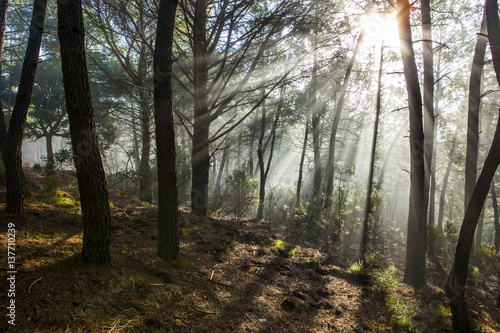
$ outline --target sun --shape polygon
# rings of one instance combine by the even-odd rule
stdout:
[[[399,39],[398,26],[394,13],[372,13],[361,16],[360,23],[364,36],[363,46],[367,47],[376,46],[380,46],[383,41],[385,46],[394,47],[399,47],[400,42]]]

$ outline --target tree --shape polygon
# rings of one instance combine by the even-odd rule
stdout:
[[[257,79],[267,68],[259,66],[266,53],[294,32],[294,26],[302,24],[300,17],[305,13],[299,9],[305,7],[294,1],[280,1],[271,6],[266,2],[220,0],[216,1],[198,0],[194,1],[182,1],[180,6],[184,17],[184,26],[179,29],[179,36],[184,37],[176,43],[182,55],[177,63],[176,80],[193,100],[192,143],[192,173],[191,210],[194,215],[206,215],[208,211],[208,192],[210,161],[210,144],[226,135],[261,105],[263,98],[237,120],[231,116],[211,135],[210,126],[224,115],[234,111],[250,94],[263,88],[267,89],[266,97],[279,85],[285,75],[278,71],[275,78],[264,81]],[[285,26],[292,27],[286,32]]]
[[[371,150],[370,165],[368,180],[368,184],[366,197],[365,213],[362,230],[362,237],[360,249],[360,260],[365,261],[365,257],[368,246],[370,229],[369,226],[369,220],[373,213],[373,205],[372,201],[373,187],[373,181],[377,140],[381,108],[382,73],[384,57],[384,46],[382,42],[380,49],[380,65],[378,75],[377,97],[376,102],[376,111],[372,144]]]
[[[266,127],[266,106],[264,102],[262,105],[262,114],[260,132],[257,152],[260,174],[259,200],[257,214],[257,219],[261,220],[263,217],[265,194],[265,188],[273,156],[275,143],[277,126],[280,119],[280,116],[283,105],[283,87],[280,93],[280,97],[273,123],[268,139],[264,143],[264,139]],[[269,154],[266,167],[264,164],[264,154],[270,142]]]
[[[159,5],[156,41],[154,56],[154,77],[155,81],[154,94],[154,107],[156,130],[158,173],[158,255],[165,260],[176,260],[179,254],[179,246],[177,224],[178,197],[177,192],[175,136],[173,112],[172,91],[172,67],[173,59],[172,54],[173,36],[178,0],[161,0]]]
[[[468,104],[467,137],[467,145],[465,169],[465,198],[464,202],[466,210],[476,183],[479,140],[479,117],[481,106],[481,86],[486,48],[488,42],[486,22],[486,13],[483,13],[483,17],[475,48],[470,76]]]
[[[40,50],[45,20],[45,15],[47,4],[46,0],[35,0],[33,6],[33,10],[27,47],[22,69],[20,81],[15,103],[9,124],[8,131],[2,130],[3,132],[7,132],[7,142],[5,160],[7,184],[7,204],[6,211],[22,215],[24,210],[23,203],[25,193],[24,182],[24,174],[22,168],[22,144],[24,128],[31,99]],[[3,122],[0,126],[6,126]]]
[[[67,111],[70,125],[70,132],[81,203],[83,226],[83,239],[82,256],[84,260],[98,264],[110,264],[110,215],[105,175],[98,146],[97,138],[94,121],[94,112],[90,92],[85,52],[84,29],[82,6],[81,0],[58,0],[58,32],[60,43],[62,69]]]
[[[147,202],[152,203],[152,173],[150,160],[151,150],[151,125],[152,105],[151,100],[152,80],[151,76],[152,56],[152,46],[150,41],[153,37],[153,16],[157,14],[149,12],[148,0],[141,0],[134,2],[119,1],[91,1],[92,11],[87,13],[92,27],[96,32],[92,39],[100,45],[99,52],[90,53],[90,59],[100,70],[106,79],[119,85],[139,107],[140,136],[142,149],[140,154],[139,171],[140,199]],[[117,67],[121,68],[125,75],[118,75],[115,68],[110,66],[108,57],[112,57],[117,63]],[[135,122],[136,114],[127,115]],[[122,47],[123,42],[128,47]]]
[[[421,3],[422,27],[423,46],[424,72],[424,92],[423,96],[424,112],[424,167],[425,171],[424,194],[424,206],[426,217],[429,201],[429,193],[432,168],[432,162],[434,139],[435,116],[434,115],[434,68],[433,53],[432,30],[430,0],[422,0]]]
[[[426,284],[425,265],[426,251],[427,245],[426,216],[424,204],[424,183],[425,179],[424,164],[424,137],[422,119],[422,101],[412,42],[410,19],[410,5],[408,0],[397,0],[397,18],[398,22],[402,57],[403,61],[404,73],[408,95],[410,119],[410,197],[408,223],[406,264],[405,273],[405,281],[413,286],[420,286]]]
[[[61,137],[66,134],[68,123],[66,110],[61,103],[61,97],[64,93],[64,89],[60,69],[60,65],[59,61],[53,60],[49,60],[40,64],[41,68],[37,72],[32,101],[31,100],[32,107],[28,115],[29,117],[26,128],[26,135],[31,138],[38,139],[45,138],[46,142],[47,158],[47,165],[54,166],[53,138],[57,136]]]
[[[467,279],[467,273],[470,256],[474,238],[474,233],[487,195],[490,189],[491,183],[500,162],[500,121],[498,121],[492,144],[485,161],[481,172],[467,207],[461,228],[456,250],[454,262],[448,280],[446,293],[450,300],[450,304],[453,320],[453,327],[460,331],[472,332],[472,321],[465,300],[465,287]],[[498,14],[498,5],[496,0],[486,0],[485,13],[486,13],[489,42],[493,60],[493,64],[498,84],[500,85],[500,22]]]

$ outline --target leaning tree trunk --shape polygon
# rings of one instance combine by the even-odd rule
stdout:
[[[459,237],[456,250],[454,263],[448,280],[447,289],[447,294],[450,300],[450,304],[453,320],[453,327],[460,331],[472,332],[472,321],[465,300],[465,288],[467,277],[467,273],[475,229],[494,176],[500,162],[500,121],[498,121],[492,144],[489,152],[487,156],[466,210]],[[498,13],[498,5],[496,0],[486,0],[486,6],[487,26],[490,46],[497,80],[500,86],[500,25]]]
[[[89,262],[100,264],[110,264],[110,215],[105,175],[99,150],[94,120],[94,112],[90,92],[85,52],[84,29],[81,0],[58,0],[58,33],[60,42],[62,69],[67,111],[70,124],[70,133],[80,195],[83,226],[83,238],[82,257]]]
[[[411,166],[410,171],[410,196],[407,239],[407,247],[405,277],[405,281],[412,286],[420,286],[426,284],[426,253],[427,243],[426,220],[426,210],[424,206],[424,184],[425,180],[424,163],[424,137],[422,119],[422,101],[417,69],[414,56],[410,22],[410,5],[408,0],[397,0],[398,16],[398,22],[402,57],[403,61],[404,73],[408,94],[410,118],[410,152],[411,156],[410,161]]]
[[[262,220],[263,216],[265,195],[266,175],[264,164],[264,140],[266,125],[266,109],[265,96],[262,103],[262,110],[260,132],[257,153],[260,173],[259,200],[258,204],[257,217],[258,220]],[[266,96],[263,90],[262,95]]]
[[[486,15],[484,12],[480,30],[476,44],[475,49],[470,77],[468,106],[467,139],[465,174],[465,196],[464,205],[466,210],[476,183],[477,171],[478,148],[479,142],[479,117],[481,105],[481,82],[487,43],[488,43],[486,20]]]
[[[358,38],[352,55],[346,70],[343,82],[341,87],[339,99],[337,105],[336,111],[331,129],[328,155],[326,173],[325,200],[325,210],[330,213],[331,210],[334,178],[336,137],[344,105],[346,94],[347,96],[347,89],[351,75],[352,69],[363,38],[363,33],[361,32]]]
[[[47,0],[34,0],[33,11],[30,27],[29,37],[22,69],[17,96],[9,124],[5,161],[7,185],[7,205],[6,210],[12,213],[23,214],[24,180],[24,174],[22,168],[22,142],[27,114],[30,104],[38,61],[44,26],[46,8],[47,4]]]
[[[157,34],[154,55],[154,75],[155,79],[154,98],[154,107],[156,131],[158,169],[158,255],[165,260],[174,260],[178,258],[179,252],[179,245],[177,225],[178,201],[176,178],[176,159],[172,87],[172,67],[173,59],[172,55],[173,35],[178,0],[161,0],[159,4]]]

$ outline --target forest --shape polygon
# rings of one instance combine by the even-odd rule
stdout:
[[[500,157],[500,20],[497,0],[335,0],[0,0],[0,292],[2,296],[1,332],[500,332],[500,211],[496,187]]]

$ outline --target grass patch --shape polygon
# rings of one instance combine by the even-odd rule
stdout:
[[[399,279],[397,277],[397,271],[394,265],[390,265],[386,270],[380,269],[376,269],[370,274],[374,280],[375,286],[378,290],[389,292],[394,290],[398,287],[399,283]]]

